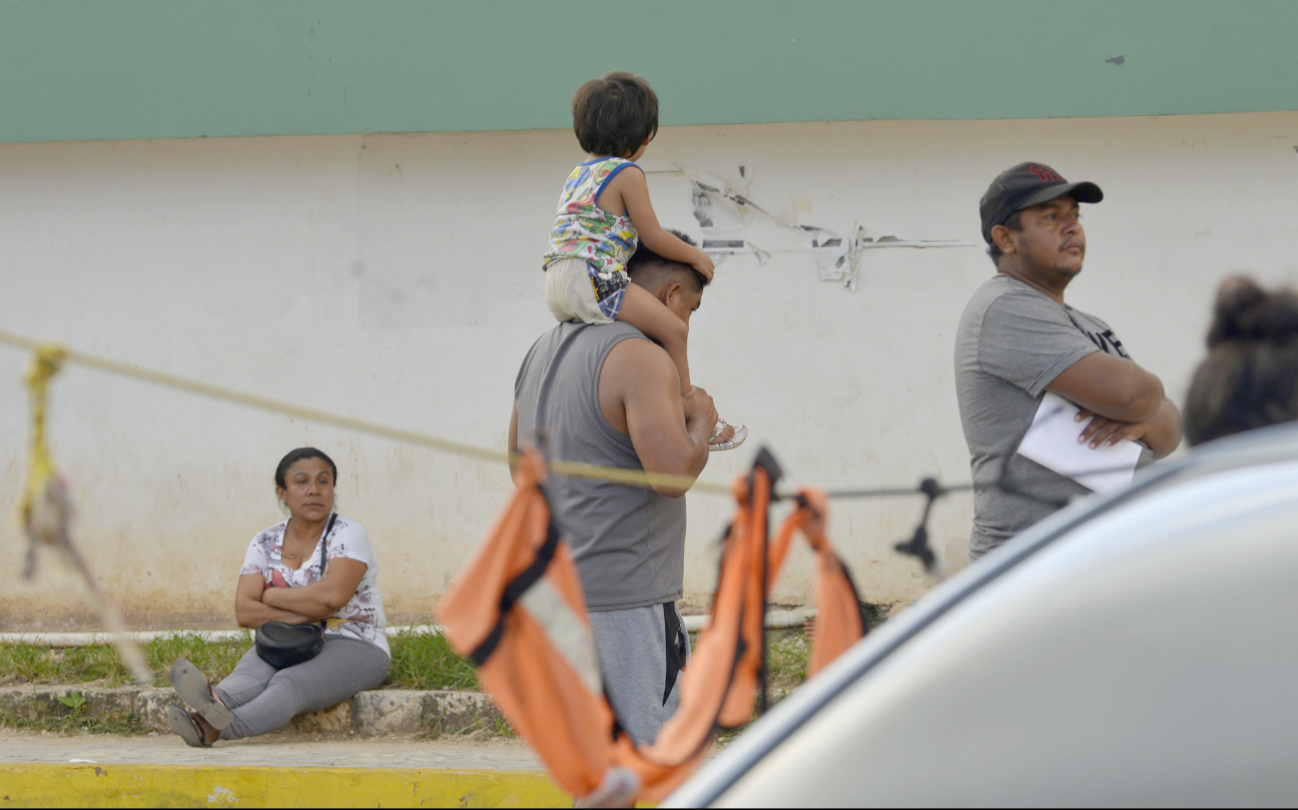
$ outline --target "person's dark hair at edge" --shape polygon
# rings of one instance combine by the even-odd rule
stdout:
[[[626,157],[634,153],[645,140],[658,131],[658,101],[655,93],[643,79],[627,72],[610,72],[599,78],[588,81],[577,90],[572,103],[574,129],[581,147],[590,154]]]
[[[1298,295],[1288,289],[1269,293],[1248,278],[1238,276],[1226,280],[1219,289],[1215,305],[1214,318],[1207,337],[1209,353],[1196,370],[1188,392],[1184,417],[1184,433],[1191,445],[1274,424],[1298,420]]]
[[[671,260],[664,257],[640,243],[627,264],[627,272],[640,286],[652,290],[658,289],[666,277],[681,278],[687,288],[699,294],[708,283],[707,278],[689,265]],[[692,247],[697,247],[697,243],[685,233],[669,228],[667,231]]]
[[[311,447],[303,447],[292,450],[284,456],[277,466],[275,473],[275,484],[282,489],[287,489],[286,482],[286,473],[296,462],[306,459],[319,459],[325,462],[332,470],[334,483],[337,483],[337,468],[332,459],[321,450]]]
[[[1013,213],[1004,223],[1004,226],[1010,230],[1016,232],[1021,232],[1023,229],[1021,218],[1021,211]],[[989,247],[987,252],[994,264],[998,264],[999,258],[1004,254],[994,242]]]

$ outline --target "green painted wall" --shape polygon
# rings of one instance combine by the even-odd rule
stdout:
[[[544,128],[569,127],[568,101],[579,82],[610,69],[627,69],[647,77],[660,94],[663,125],[824,120],[1102,116],[1298,109],[1298,3],[1291,0],[940,0],[803,0],[644,0],[640,2],[557,0],[0,0],[0,141]]]

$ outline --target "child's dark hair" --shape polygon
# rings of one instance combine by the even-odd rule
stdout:
[[[286,482],[287,471],[297,462],[306,459],[319,459],[325,462],[332,470],[334,483],[337,483],[337,468],[334,462],[324,452],[312,447],[302,447],[290,451],[279,463],[275,472],[275,484],[282,489],[287,489]]]
[[[591,154],[627,157],[634,153],[645,140],[656,134],[658,127],[658,101],[655,93],[643,79],[630,73],[614,71],[584,83],[577,91],[572,101],[574,129],[581,147]]]
[[[1269,293],[1247,277],[1233,277],[1224,282],[1218,291],[1213,320],[1207,339],[1209,354],[1195,371],[1187,396],[1183,430],[1190,445],[1196,445],[1217,438],[1278,423],[1298,420],[1298,295],[1288,289]]]

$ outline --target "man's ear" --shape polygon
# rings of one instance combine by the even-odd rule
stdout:
[[[991,236],[994,243],[998,247],[1002,254],[1011,255],[1016,254],[1017,250],[1017,244],[1013,237],[1013,232],[1008,228],[1002,225],[996,225],[991,232]]]
[[[659,296],[660,301],[670,309],[681,296],[683,292],[682,284],[678,281],[673,281],[666,284],[660,289]]]

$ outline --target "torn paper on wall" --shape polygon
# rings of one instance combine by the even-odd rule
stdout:
[[[863,250],[870,248],[979,247],[977,243],[952,240],[902,240],[895,236],[883,236],[876,241],[864,235],[866,230],[854,222],[849,235],[817,226],[790,222],[761,207],[746,196],[731,189],[725,180],[693,168],[677,166],[677,170],[690,181],[693,212],[702,232],[701,248],[718,264],[731,255],[752,252],[759,266],[765,265],[774,253],[811,253],[820,280],[841,282],[848,290],[856,290],[859,259]],[[740,177],[751,183],[747,163],[740,168]],[[750,242],[750,236],[759,240],[766,249]],[[758,230],[750,234],[750,226]]]
[[[851,271],[850,257],[851,240],[829,230],[803,226],[805,233],[805,244],[813,255],[820,280],[840,280]]]
[[[702,234],[701,248],[718,264],[730,255],[748,251],[744,236],[744,220],[738,206],[719,188],[691,180],[691,197],[694,216],[698,223]]]

